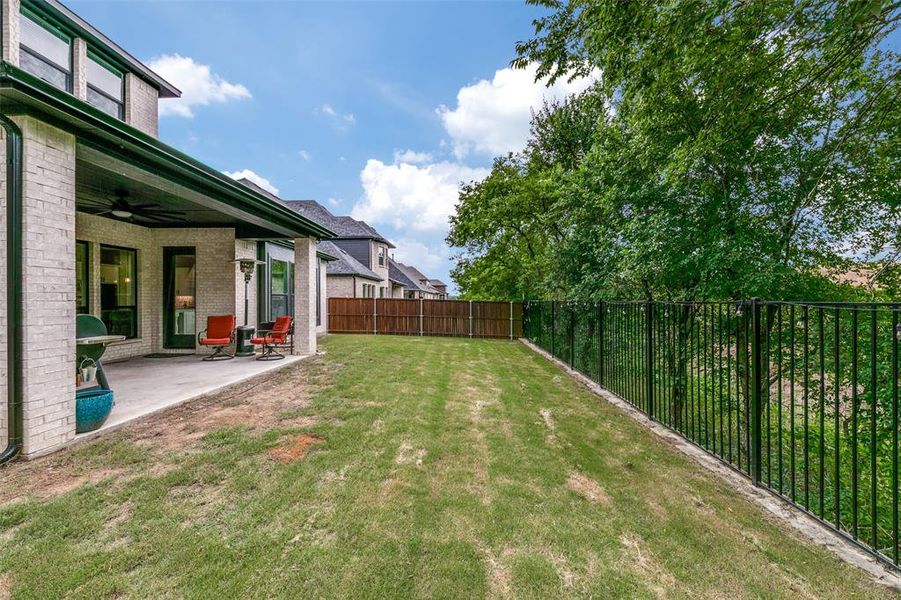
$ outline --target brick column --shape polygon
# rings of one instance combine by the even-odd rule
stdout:
[[[159,93],[152,85],[131,73],[126,73],[124,78],[125,96],[124,117],[126,123],[154,137],[158,137],[158,107]]]
[[[311,238],[298,238],[294,240],[295,256],[295,263],[294,336],[294,353],[301,355],[315,354],[317,347],[316,324],[316,241]]]
[[[82,38],[76,38],[73,40],[72,53],[72,67],[73,89],[73,95],[82,100],[87,100],[87,44]]]
[[[25,308],[23,317],[24,337],[24,455],[40,454],[72,439],[75,434],[75,250],[75,136],[30,117],[14,118],[22,130],[24,143],[23,211],[24,229],[23,281]]]
[[[20,0],[0,0],[0,29],[0,40],[2,40],[2,48],[0,48],[0,58],[15,66],[19,66],[20,20]]]

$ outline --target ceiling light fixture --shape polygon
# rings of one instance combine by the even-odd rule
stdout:
[[[119,210],[115,209],[111,211],[112,215],[119,218],[128,218],[132,217],[132,212],[125,210]]]

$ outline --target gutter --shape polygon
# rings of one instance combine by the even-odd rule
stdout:
[[[6,211],[7,295],[6,299],[7,311],[7,406],[8,410],[7,429],[7,447],[0,455],[0,465],[17,456],[21,451],[23,439],[23,340],[22,316],[23,312],[22,275],[23,251],[22,228],[22,151],[23,145],[21,132],[17,125],[5,115],[0,114],[0,124],[6,132],[6,160],[7,206]]]

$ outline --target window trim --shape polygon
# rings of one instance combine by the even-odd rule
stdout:
[[[276,317],[273,310],[273,298],[279,297],[280,298],[284,297],[287,315],[293,316],[295,299],[294,294],[294,263],[291,261],[283,260],[269,255],[267,265],[266,287],[268,291],[267,305],[268,320],[274,320]],[[277,294],[273,293],[272,279],[273,271],[272,266],[275,261],[286,264],[285,277],[286,294]]]
[[[51,67],[65,74],[66,83],[64,92],[73,93],[74,46],[73,42],[74,37],[26,6],[21,5],[19,12],[20,19],[24,17],[54,36],[65,42],[68,46],[68,68],[63,67],[23,42],[20,35],[19,44],[19,49]],[[43,81],[47,81],[38,75],[31,73]],[[52,82],[46,82],[55,86]]]
[[[131,308],[133,313],[135,336],[126,336],[126,339],[140,339],[141,335],[139,305],[140,307],[139,286],[140,279],[139,270],[139,251],[135,248],[131,248],[127,247],[100,243],[99,248],[100,253],[105,248],[109,249],[131,251],[134,255],[135,266],[134,271],[134,305],[128,305],[116,308]],[[103,308],[101,298],[101,303],[100,310],[102,319]],[[102,254],[100,254],[101,265],[102,267]]]
[[[76,277],[82,276],[84,279],[84,304],[80,305],[76,303],[76,312],[79,314],[91,314],[91,281],[90,277],[91,269],[91,262],[90,243],[85,240],[76,240],[76,250],[78,246],[84,246],[84,265],[81,273],[76,273]],[[84,308],[83,312],[78,310]]]
[[[103,90],[91,84],[86,76],[86,84],[89,89],[115,103],[119,107],[117,118],[124,119],[125,97],[125,73],[115,67],[108,61],[93,50],[89,48],[87,54],[87,58],[97,63],[104,68],[120,78],[120,98],[115,98]],[[99,110],[104,110],[89,102],[87,102]]]

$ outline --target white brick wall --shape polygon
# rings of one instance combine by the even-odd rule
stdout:
[[[2,58],[14,66],[19,66],[19,53],[20,25],[19,21],[20,7],[20,0],[0,0],[0,9],[2,9],[2,23],[0,23],[0,39],[2,39]]]
[[[75,38],[72,45],[72,65],[73,95],[82,100],[87,100],[87,44],[83,39]]]
[[[295,302],[294,333],[294,353],[302,355],[315,354],[317,347],[315,308],[316,296],[314,273],[317,259],[316,252],[316,241],[310,238],[298,238],[294,240],[295,260]]]
[[[125,73],[125,122],[142,131],[154,137],[158,137],[158,107],[159,93],[157,89],[132,73]]]
[[[74,244],[75,238],[75,137],[29,117],[15,119],[23,131],[24,147],[23,215],[24,219],[24,291],[25,311],[23,322],[26,351],[24,357],[24,454],[36,454],[64,443],[74,438],[74,420],[75,286]]]
[[[319,275],[320,279],[319,283],[320,289],[319,299],[320,309],[320,321],[316,332],[320,335],[327,333],[328,329],[328,312],[327,289],[327,276],[326,271],[327,267],[327,263],[324,259],[318,258],[319,268]]]
[[[8,259],[6,251],[7,183],[6,158],[6,143],[5,130],[0,126],[0,181],[0,251],[4,258],[0,260],[0,448],[5,448],[8,439],[7,418],[8,383],[7,356],[7,267]]]

